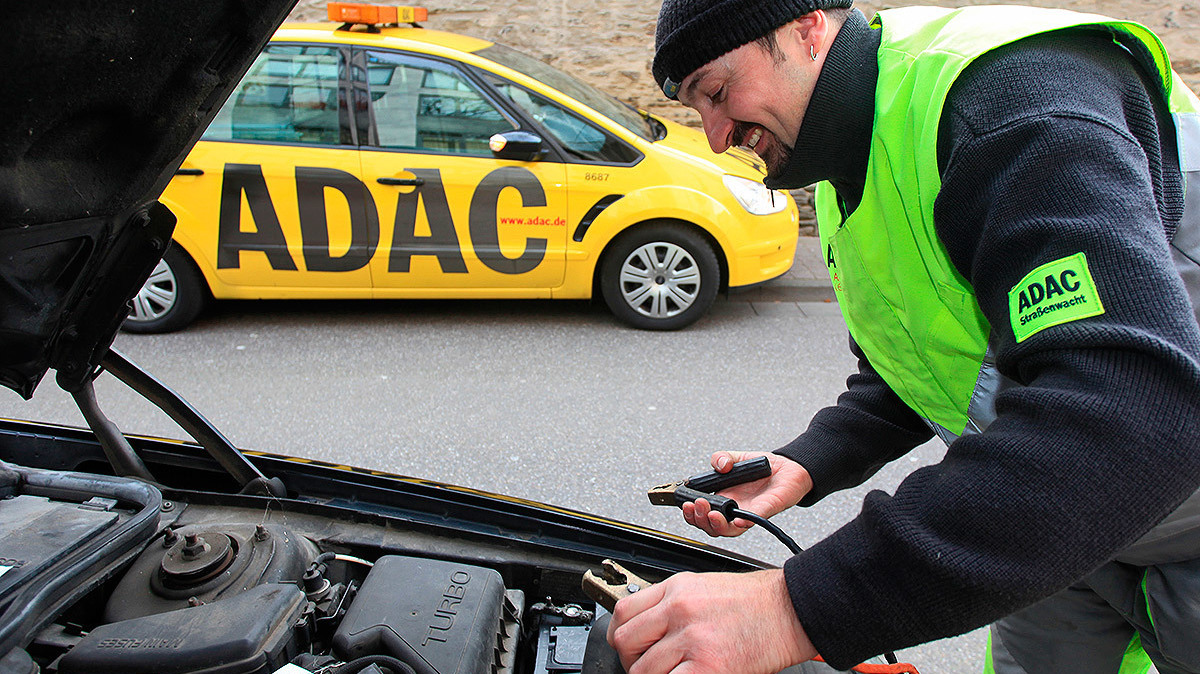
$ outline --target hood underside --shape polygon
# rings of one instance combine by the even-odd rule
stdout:
[[[169,241],[175,218],[155,201],[182,160],[296,0],[119,0],[103,3],[78,1],[58,3],[6,3],[5,38],[0,48],[5,85],[0,92],[0,358],[0,382],[28,398],[48,369],[56,369],[62,387],[72,391],[91,378],[126,314],[126,304],[148,276]]]

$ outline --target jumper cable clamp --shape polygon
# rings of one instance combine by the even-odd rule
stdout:
[[[735,463],[728,472],[722,473],[712,470],[684,479],[650,488],[647,494],[651,503],[655,505],[678,507],[687,502],[693,502],[699,498],[704,498],[714,510],[720,511],[728,519],[733,520],[732,510],[738,507],[736,501],[714,493],[741,484],[771,476],[771,467],[766,456],[759,457]]]
[[[587,596],[611,613],[615,608],[617,601],[629,595],[646,588],[653,584],[634,574],[615,562],[607,559],[601,562],[602,571],[598,576],[590,570],[586,571],[582,580],[582,588]]]

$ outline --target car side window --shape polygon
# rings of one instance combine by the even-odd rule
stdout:
[[[342,67],[342,58],[338,49],[318,46],[277,44],[266,46],[205,132],[203,138],[207,140],[239,140],[326,145],[349,144],[349,125],[343,122],[347,115],[339,93],[339,72]]]
[[[637,160],[640,155],[634,148],[547,98],[505,80],[492,79],[494,87],[528,114],[559,142],[570,156],[588,162],[627,164]]]
[[[518,128],[460,72],[448,64],[389,52],[367,51],[368,84],[378,147],[471,156],[492,157],[488,142],[492,135]]]

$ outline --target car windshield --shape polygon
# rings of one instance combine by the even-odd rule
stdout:
[[[590,85],[581,81],[566,73],[521,52],[500,44],[494,44],[475,53],[557,89],[612,120],[628,130],[647,140],[659,140],[663,134],[660,124],[628,105]]]

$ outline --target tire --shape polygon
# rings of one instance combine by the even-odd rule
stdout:
[[[635,328],[650,330],[677,330],[692,324],[711,307],[721,284],[721,274],[717,256],[709,242],[698,233],[687,226],[675,224],[655,224],[628,231],[614,241],[601,264],[600,289],[607,305],[617,318]]]
[[[190,324],[200,313],[207,297],[207,290],[203,280],[195,265],[184,251],[173,243],[168,249],[143,286],[131,301],[131,311],[121,327],[126,331],[133,333],[162,333],[178,330]]]

